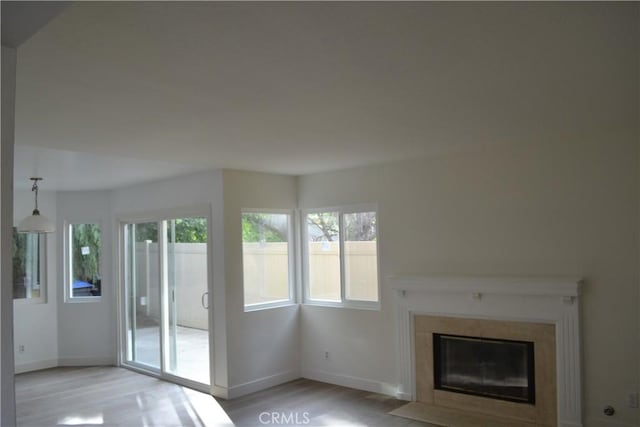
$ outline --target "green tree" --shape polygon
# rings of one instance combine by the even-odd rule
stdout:
[[[74,279],[83,281],[93,283],[100,278],[101,237],[100,228],[97,224],[74,224],[72,227],[72,259],[73,275]]]
[[[12,250],[13,258],[13,277],[14,283],[18,280],[23,278],[26,274],[25,258],[26,250],[26,241],[27,235],[23,233],[19,233],[15,227],[13,229],[13,246]]]
[[[255,213],[242,213],[242,234],[243,242],[247,243],[252,242],[287,242],[288,226],[287,215],[283,214]]]
[[[156,221],[151,223],[143,223],[135,225],[135,238],[136,242],[143,242],[148,240],[153,242],[157,242],[158,238],[158,229]]]
[[[175,243],[207,243],[207,220],[204,218],[185,218],[183,219],[176,219],[167,222],[167,229],[169,241]],[[171,237],[173,232],[175,232],[175,236]]]
[[[207,222],[206,218],[182,218],[167,221],[167,238],[169,243],[207,243]],[[149,240],[153,242],[158,242],[158,223],[153,222],[149,223],[136,224],[136,241],[139,242]]]

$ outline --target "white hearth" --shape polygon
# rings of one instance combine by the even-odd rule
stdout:
[[[422,315],[472,319],[479,319],[550,324],[555,326],[556,351],[557,425],[561,427],[582,427],[581,402],[581,364],[579,314],[579,301],[581,280],[561,278],[518,278],[430,276],[426,277],[392,277],[387,280],[397,292],[397,305],[399,348],[398,356],[400,380],[399,398],[416,401],[414,317]]]

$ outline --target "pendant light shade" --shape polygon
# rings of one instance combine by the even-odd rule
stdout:
[[[55,231],[55,226],[51,220],[45,216],[39,214],[35,209],[33,214],[25,218],[19,223],[18,228],[18,232],[29,233],[51,233]]]
[[[38,177],[32,177],[31,180],[33,181],[32,190],[35,194],[35,207],[31,215],[22,220],[17,227],[19,232],[28,233],[51,233],[55,231],[55,224],[50,219],[45,216],[40,214],[38,207],[38,181],[43,179]]]

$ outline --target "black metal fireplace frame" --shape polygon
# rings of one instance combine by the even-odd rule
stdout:
[[[534,342],[481,337],[467,336],[461,335],[433,333],[433,349],[434,389],[457,393],[482,397],[518,403],[535,405],[535,398],[536,392],[535,381]],[[512,397],[477,392],[450,387],[442,384],[441,359],[441,337],[447,337],[467,339],[490,342],[511,343],[523,344],[526,345],[527,369],[528,378],[527,379],[529,394],[528,399],[510,398]]]

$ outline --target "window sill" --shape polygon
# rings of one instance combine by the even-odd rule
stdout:
[[[94,303],[101,302],[102,300],[102,296],[91,296],[87,297],[78,297],[66,298],[65,303],[77,304],[80,303]]]
[[[251,312],[265,310],[288,307],[295,306],[299,305],[290,300],[283,300],[285,301],[280,301],[269,303],[264,303],[248,305],[244,305],[244,312]]]
[[[330,301],[312,300],[305,300],[303,305],[318,307],[334,308],[351,309],[377,311],[381,311],[381,303],[379,302],[350,301],[334,302]]]

